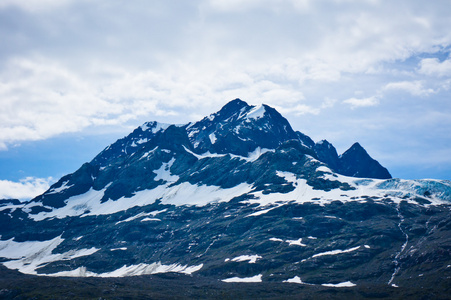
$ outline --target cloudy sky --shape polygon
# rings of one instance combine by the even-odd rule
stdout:
[[[167,123],[184,123],[197,120],[219,109],[230,100],[240,98],[251,104],[265,103],[277,108],[290,122],[293,128],[310,136],[316,141],[327,139],[342,153],[357,140],[396,177],[409,179],[426,178],[451,179],[451,3],[447,0],[424,1],[420,0],[197,0],[190,1],[48,0],[1,0],[0,8],[0,197],[29,198],[39,193],[64,174],[73,172],[84,162],[89,161],[106,146],[146,121],[154,120]]]

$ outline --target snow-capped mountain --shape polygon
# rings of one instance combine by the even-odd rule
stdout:
[[[0,255],[4,266],[30,275],[115,277],[172,272],[202,276],[227,282],[276,282],[345,287],[365,285],[412,287],[425,280],[430,283],[451,275],[451,218],[449,212],[451,200],[451,185],[449,181],[395,179],[357,143],[341,155],[325,140],[316,143],[305,134],[293,130],[288,121],[274,109],[266,105],[252,106],[236,98],[219,111],[195,123],[173,125],[149,122],[112,144],[73,173],[63,177],[46,192],[27,203],[5,200],[0,200]]]

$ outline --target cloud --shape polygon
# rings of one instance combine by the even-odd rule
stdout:
[[[423,87],[423,83],[420,81],[402,81],[398,82],[393,82],[386,84],[383,88],[383,90],[398,90],[407,92],[414,96],[427,96],[434,93],[434,89],[429,88],[425,88]]]
[[[75,0],[28,0],[24,1],[8,0],[2,0],[0,3],[0,9],[11,7],[17,7],[24,10],[31,12],[39,12],[48,11],[60,7],[62,7],[74,1]]]
[[[451,58],[449,58],[441,62],[440,62],[438,58],[425,58],[420,61],[419,66],[419,73],[428,75],[432,75],[441,77],[446,76],[450,76],[451,74]]]
[[[379,104],[379,100],[377,96],[371,96],[373,97],[361,98],[350,98],[343,101],[343,103],[348,104],[354,109],[354,108],[363,107],[368,107],[375,106]]]
[[[41,178],[27,177],[17,182],[5,180],[0,180],[0,199],[11,199],[28,200],[33,198],[41,194],[47,190],[54,181],[52,177],[46,178]]]
[[[392,111],[397,113],[390,116],[411,127],[417,108],[421,113],[433,110],[448,111],[447,90],[451,86],[449,81],[437,82],[437,76],[445,77],[450,74],[450,60],[437,59],[451,44],[451,21],[448,0],[438,0],[427,4],[418,0],[381,1],[331,0],[238,0],[162,1],[158,2],[136,1],[132,3],[115,0],[83,1],[66,0],[20,1],[5,0],[0,5],[0,33],[3,43],[0,49],[0,150],[22,141],[44,139],[69,132],[85,131],[104,126],[135,126],[140,120],[185,123],[217,110],[227,101],[238,97],[252,104],[264,103],[277,107],[299,129],[309,128],[317,138],[328,138],[327,132],[344,132],[340,137],[357,140],[369,133],[355,130],[352,138],[349,132],[357,126],[345,122],[362,116],[360,108],[366,107],[364,124],[380,126],[367,138],[379,139],[381,127],[388,127],[388,122],[380,122],[380,116]],[[429,96],[427,103],[413,96],[408,107],[388,91],[402,91],[414,96]],[[411,63],[425,57],[419,65]],[[437,134],[429,127],[428,134]]]

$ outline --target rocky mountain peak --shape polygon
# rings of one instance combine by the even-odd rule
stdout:
[[[380,165],[380,163],[373,159],[367,152],[360,144],[356,142],[346,151],[339,157],[340,165],[340,173],[344,175],[356,177],[369,178],[387,179],[392,178],[390,174],[387,169]]]

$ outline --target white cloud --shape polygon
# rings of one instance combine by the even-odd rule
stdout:
[[[425,58],[427,59],[422,59],[419,65],[420,65],[419,72],[420,73],[428,75],[443,76],[450,76],[451,74],[451,58],[449,58],[441,62],[436,58]]]
[[[349,104],[352,107],[350,108],[366,107],[375,106],[379,104],[379,100],[377,96],[371,96],[373,97],[361,98],[350,98],[343,101],[343,103]]]
[[[423,83],[420,81],[401,81],[399,82],[391,82],[384,86],[383,90],[399,90],[407,92],[414,96],[427,96],[435,92],[434,89],[429,88],[425,88],[423,87]]]
[[[284,107],[276,105],[271,105],[275,108],[283,115],[293,114],[297,116],[304,115],[308,114],[317,115],[322,111],[318,108],[314,107],[304,104],[297,104],[299,105],[291,106],[284,106]]]
[[[75,0],[24,0],[20,1],[14,0],[2,0],[0,3],[0,9],[4,8],[13,7],[18,7],[27,11],[32,12],[37,12],[48,11],[60,7],[62,7],[74,1]]]
[[[52,177],[46,178],[41,178],[27,177],[17,182],[5,180],[0,180],[0,199],[11,199],[28,200],[33,198],[41,194],[47,190],[54,181]]]

